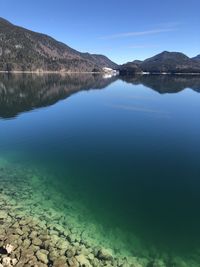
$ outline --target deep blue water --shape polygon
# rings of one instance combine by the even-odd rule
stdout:
[[[57,190],[67,196],[69,184],[79,194],[80,200],[88,209],[98,223],[107,229],[119,228],[123,233],[135,234],[148,249],[154,246],[159,250],[176,253],[180,255],[190,255],[200,248],[200,145],[200,79],[196,76],[153,76],[113,78],[105,78],[89,75],[71,76],[36,76],[32,75],[0,76],[0,155],[23,164],[30,163],[46,169],[54,178],[58,185]]]

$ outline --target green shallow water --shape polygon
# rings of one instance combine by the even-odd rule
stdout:
[[[199,163],[200,149],[200,126],[199,122],[200,108],[200,78],[179,76],[159,76],[125,77],[121,79],[88,75],[54,76],[44,76],[24,75],[10,76],[0,75],[0,157],[11,165],[19,165],[24,170],[36,170],[36,181],[31,179],[30,183],[36,192],[32,201],[38,198],[41,206],[49,208],[50,199],[57,205],[52,207],[63,214],[70,214],[73,224],[87,232],[86,237],[96,245],[103,245],[114,250],[116,254],[135,256],[148,259],[161,258],[170,265],[170,261],[174,258],[185,261],[188,266],[199,266],[200,262],[200,167]],[[49,201],[42,201],[43,191],[48,195]],[[70,203],[70,209],[66,203]],[[24,209],[28,208],[24,203]]]

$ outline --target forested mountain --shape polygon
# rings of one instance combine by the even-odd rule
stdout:
[[[106,67],[116,69],[117,65],[106,57],[102,55],[98,55],[78,52],[65,44],[57,41],[49,36],[31,31],[14,25],[2,18],[0,18],[0,71],[54,71],[81,72],[102,71],[102,67]]]
[[[175,52],[171,52],[165,51],[161,53],[145,60],[144,61],[140,61],[136,60],[123,65],[120,68],[122,74],[138,73],[142,72],[155,73],[172,73],[170,74],[179,73],[200,73],[200,61],[196,60],[200,57],[192,58],[190,58],[183,54],[184,53]]]

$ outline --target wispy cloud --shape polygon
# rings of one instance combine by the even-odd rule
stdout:
[[[98,38],[104,40],[111,39],[125,38],[130,37],[139,36],[152,35],[162,33],[168,32],[172,32],[178,30],[175,28],[165,28],[161,29],[156,29],[145,31],[141,31],[127,32],[121,33],[110,35],[100,37]]]

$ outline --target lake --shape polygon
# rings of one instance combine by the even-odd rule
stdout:
[[[103,246],[111,250],[116,257],[137,258],[141,267],[200,266],[200,145],[200,76],[186,76],[150,75],[127,77],[115,77],[86,74],[60,75],[0,74],[0,167],[1,191],[7,195],[8,201],[15,200],[15,205],[20,205],[22,214],[45,220],[42,213],[51,211],[64,215],[77,235],[77,243],[80,235],[92,246]]]

